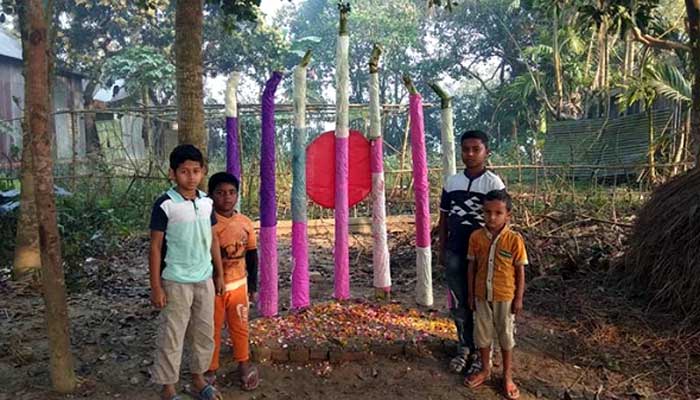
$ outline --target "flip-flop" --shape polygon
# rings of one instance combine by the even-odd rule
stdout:
[[[240,380],[241,384],[241,389],[245,391],[252,391],[258,388],[260,382],[258,369],[253,365],[249,365],[246,372],[241,371],[241,376]]]
[[[208,384],[202,388],[198,393],[195,388],[189,385],[188,384],[185,388],[186,393],[194,397],[199,400],[224,400],[221,394],[212,384]]]
[[[476,373],[468,376],[464,381],[464,385],[472,389],[478,388],[488,381],[490,379],[490,375],[482,375],[481,376],[479,372]]]
[[[504,390],[504,395],[506,399],[511,400],[516,400],[520,398],[520,392],[518,386],[513,383],[510,385],[505,385]]]

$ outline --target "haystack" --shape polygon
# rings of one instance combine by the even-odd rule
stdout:
[[[636,288],[648,293],[652,300],[652,304],[676,309],[695,320],[700,320],[700,170],[696,169],[677,177],[658,187],[640,211],[629,241],[630,246],[626,258],[625,265],[626,271]]]

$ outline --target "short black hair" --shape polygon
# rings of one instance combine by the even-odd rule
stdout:
[[[198,148],[193,145],[189,144],[183,144],[179,145],[172,150],[169,157],[170,167],[174,172],[179,166],[187,161],[192,161],[200,163],[201,166],[204,167],[204,160],[203,156],[201,152]]]
[[[234,186],[237,192],[239,191],[239,180],[233,175],[229,173],[225,172],[218,172],[213,175],[209,178],[208,185],[208,193],[213,193],[217,188],[221,184],[226,183],[230,184]]]
[[[484,132],[480,130],[466,130],[461,136],[460,141],[460,145],[464,143],[465,140],[470,139],[477,139],[481,141],[488,150],[489,146],[489,139],[488,135]]]
[[[505,203],[507,211],[512,211],[513,206],[511,197],[505,189],[499,190],[492,190],[487,193],[485,197],[484,203],[491,201],[501,201]]]

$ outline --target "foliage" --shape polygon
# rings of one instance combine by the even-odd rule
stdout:
[[[131,95],[140,99],[143,89],[152,89],[152,93],[159,98],[158,104],[173,99],[175,92],[175,67],[166,59],[162,53],[151,47],[138,46],[128,48],[112,57],[106,62],[104,74],[105,82],[108,87],[116,84],[117,80],[122,80],[124,89]]]

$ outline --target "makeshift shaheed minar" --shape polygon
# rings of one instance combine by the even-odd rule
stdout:
[[[382,109],[379,98],[379,62],[382,47],[375,45],[369,59],[369,141],[361,132],[349,130],[349,35],[348,26],[349,4],[341,2],[336,57],[336,130],[320,134],[307,146],[308,133],[306,123],[306,76],[312,53],[308,50],[299,64],[293,69],[294,133],[292,145],[292,209],[291,310],[310,308],[309,260],[307,222],[307,198],[322,206],[334,209],[335,223],[334,264],[334,298],[338,300],[350,299],[349,230],[349,210],[372,193],[373,284],[377,298],[389,299],[392,285],[387,237],[381,120]],[[259,309],[262,316],[269,317],[278,315],[278,302],[277,204],[275,177],[275,92],[283,77],[281,72],[275,71],[265,85],[262,97],[262,124],[260,178],[260,286]],[[416,209],[416,252],[417,274],[416,303],[430,307],[433,303],[431,262],[429,197],[422,99],[409,79],[404,79],[410,94],[409,109]],[[238,83],[238,74],[232,74],[227,89],[226,123],[227,131],[227,171],[241,178],[240,155],[235,91]],[[444,128],[443,135],[451,136],[451,129]]]

